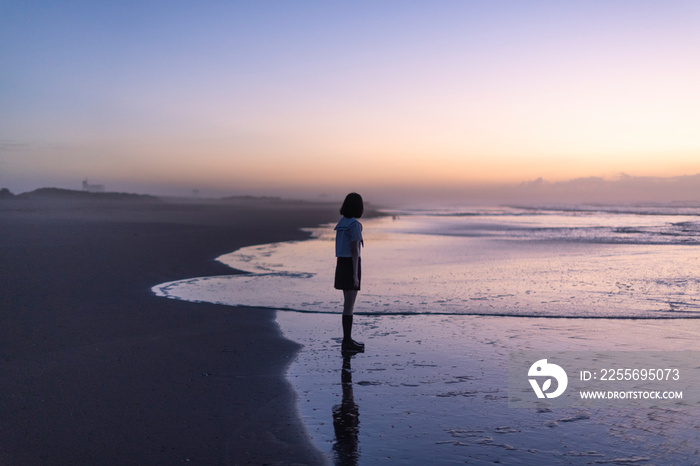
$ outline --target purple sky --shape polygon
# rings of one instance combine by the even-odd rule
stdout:
[[[454,192],[529,181],[541,177],[552,182],[588,177],[616,178],[621,172],[637,177],[675,177],[700,173],[700,6],[698,1],[374,1],[370,2],[284,1],[128,1],[112,2],[0,0],[0,185],[18,193],[47,185],[78,189],[84,177],[111,190],[187,195],[195,188],[204,194],[336,195],[351,190],[382,194]]]

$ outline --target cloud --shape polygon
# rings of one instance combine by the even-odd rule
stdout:
[[[623,173],[612,179],[608,179],[601,177],[586,177],[556,182],[549,182],[541,178],[501,189],[500,196],[531,202],[567,203],[576,202],[601,203],[670,203],[677,202],[681,203],[700,202],[700,174],[672,177],[646,177],[632,176]],[[497,189],[493,194],[499,194]]]

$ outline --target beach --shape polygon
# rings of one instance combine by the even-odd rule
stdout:
[[[220,256],[218,261],[248,274],[189,277],[153,286],[154,294],[176,300],[277,309],[276,321],[285,336],[303,346],[287,370],[307,432],[327,464],[697,464],[700,440],[700,387],[697,264],[699,260],[697,208],[681,207],[582,206],[562,208],[463,207],[396,214],[364,220],[363,286],[358,298],[353,337],[366,344],[364,353],[344,356],[340,350],[339,314],[343,298],[327,287],[332,280],[333,222],[311,230],[310,240],[255,245]],[[543,364],[567,374],[562,379],[538,372]]]
[[[363,252],[363,285],[356,308],[354,338],[366,342],[365,354],[343,355],[340,349],[340,294],[331,288],[335,204],[247,198],[212,201],[136,199],[44,199],[9,199],[0,203],[2,254],[0,345],[2,412],[0,419],[0,464],[377,464],[697,464],[700,438],[700,369],[697,365],[698,305],[696,209],[572,210],[494,208],[364,217],[366,243]],[[528,383],[528,367],[543,358],[564,365],[569,375],[569,390],[558,399],[538,400]],[[594,383],[577,374],[608,369],[631,355],[637,358],[629,370],[680,369],[682,380],[641,381],[630,387],[621,380]],[[582,400],[576,396],[592,387],[627,394],[660,389],[684,393],[681,400]]]
[[[236,199],[223,202],[185,201],[145,202],[94,200],[9,199],[0,202],[0,389],[0,465],[128,464],[263,464],[318,463],[324,461],[308,439],[297,415],[295,394],[283,374],[301,346],[281,337],[272,310],[230,307],[165,299],[155,296],[150,289],[154,284],[186,277],[233,273],[213,258],[248,245],[306,238],[309,234],[298,229],[336,219],[337,205],[289,202],[272,199]]]
[[[264,2],[256,1],[172,2],[1,2],[0,21],[0,466],[127,465],[526,465],[700,466],[700,85],[700,1],[452,2]]]
[[[286,336],[305,345],[286,373],[298,393],[301,415],[314,442],[330,464],[414,464],[601,465],[698,465],[700,433],[697,398],[679,403],[659,401],[634,403],[630,401],[584,403],[573,399],[559,406],[556,399],[544,400],[524,409],[510,406],[513,378],[508,363],[511,354],[535,353],[556,362],[563,352],[574,350],[583,356],[591,369],[593,356],[602,359],[611,354],[643,354],[651,350],[673,355],[694,348],[699,334],[696,324],[685,321],[653,321],[557,319],[517,317],[408,315],[382,316],[358,315],[354,337],[366,345],[365,353],[342,358],[335,315],[279,312],[277,319]],[[697,392],[697,379],[682,392],[687,399]],[[569,369],[569,393],[578,382]],[[607,391],[617,386],[612,382],[598,384]],[[697,350],[691,360],[696,368]],[[534,394],[522,391],[523,398]]]

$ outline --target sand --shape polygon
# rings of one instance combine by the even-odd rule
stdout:
[[[648,361],[647,350],[660,351],[675,357],[677,352],[694,348],[699,334],[695,320],[568,319],[461,315],[356,315],[353,336],[366,344],[365,352],[344,360],[340,350],[337,315],[279,311],[276,318],[286,337],[305,345],[286,373],[299,396],[300,413],[315,444],[330,463],[343,464],[522,464],[526,465],[651,464],[698,465],[700,438],[700,407],[697,390],[697,351],[691,352],[695,378],[683,367],[684,384],[667,383],[661,386],[676,389],[683,385],[685,398],[682,402],[582,402],[576,399],[576,386],[585,385],[617,390],[619,383],[584,384],[572,378],[564,400],[535,401],[537,408],[521,408],[510,402],[513,381],[530,388],[527,379],[510,374],[509,356],[535,352],[558,361],[565,351],[579,351],[594,370],[594,358],[612,350],[646,355],[640,360]],[[530,389],[520,396],[535,400]]]
[[[246,245],[306,238],[298,228],[335,220],[338,206],[326,204],[299,204],[270,200],[233,200],[223,203],[68,201],[10,199],[0,202],[0,394],[0,465],[62,464],[206,464],[317,463],[324,460],[306,436],[295,407],[296,397],[283,373],[301,346],[283,338],[274,320],[274,311],[191,303],[157,297],[149,289],[156,284],[185,277],[230,274],[231,270],[212,259]]]

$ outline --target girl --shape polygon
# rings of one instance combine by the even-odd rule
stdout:
[[[362,225],[357,219],[362,216],[364,209],[362,197],[356,193],[350,193],[346,197],[340,210],[342,217],[335,228],[336,234],[336,252],[337,262],[335,274],[335,288],[343,290],[344,300],[342,322],[343,336],[342,351],[364,352],[364,344],[352,340],[351,335],[353,316],[353,311],[357,293],[360,289],[361,273],[360,249],[363,245],[362,230]]]

